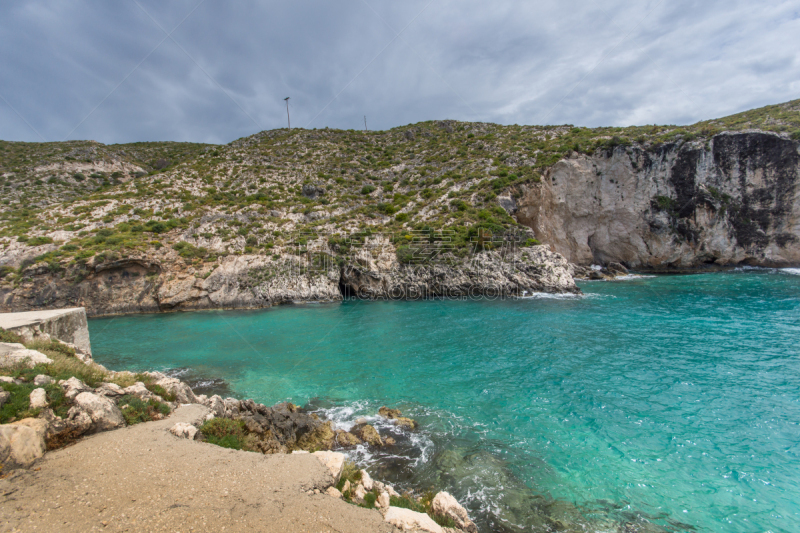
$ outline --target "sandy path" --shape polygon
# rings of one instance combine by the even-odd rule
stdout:
[[[323,490],[332,483],[330,473],[311,455],[268,455],[224,449],[213,445],[175,438],[167,430],[178,421],[193,422],[205,413],[204,406],[181,406],[168,420],[142,424],[89,437],[69,447],[49,453],[35,465],[38,470],[21,470],[0,481],[0,531],[29,531],[42,530],[51,532],[118,531],[174,531],[357,532],[390,532],[394,529],[384,522],[378,512],[359,508],[323,494],[309,496],[305,491],[316,488]]]

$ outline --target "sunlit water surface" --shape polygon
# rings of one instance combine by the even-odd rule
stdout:
[[[740,270],[703,275],[636,278],[618,282],[583,282],[584,297],[481,301],[375,302],[290,306],[258,311],[203,312],[130,316],[89,321],[95,360],[115,370],[167,370],[193,380],[203,388],[270,404],[287,400],[319,410],[345,429],[359,416],[367,416],[385,432],[393,430],[374,415],[382,404],[398,408],[421,423],[421,430],[410,437],[398,434],[398,446],[380,453],[359,448],[350,455],[371,469],[377,477],[407,487],[447,489],[468,506],[484,531],[615,530],[627,524],[628,530],[713,531],[800,531],[800,270]]]

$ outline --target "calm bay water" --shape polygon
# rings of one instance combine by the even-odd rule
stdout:
[[[583,297],[485,301],[367,302],[282,307],[263,311],[204,312],[130,316],[90,320],[94,359],[114,370],[166,370],[199,380],[223,378],[231,394],[270,404],[287,400],[316,409],[346,428],[358,416],[374,417],[381,404],[399,408],[422,423],[421,430],[390,453],[353,452],[353,457],[373,470],[377,477],[402,485],[448,489],[476,515],[485,531],[616,530],[622,523],[635,530],[706,531],[799,531],[800,523],[800,271],[787,269],[641,278],[624,281],[582,283]]]

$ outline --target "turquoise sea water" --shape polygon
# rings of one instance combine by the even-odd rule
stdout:
[[[399,438],[397,448],[379,454],[362,449],[351,454],[381,478],[406,486],[446,488],[466,503],[484,531],[615,530],[723,531],[800,531],[800,270],[747,270],[713,274],[649,277],[624,281],[582,283],[584,297],[481,301],[373,302],[292,306],[260,311],[201,312],[91,319],[90,330],[95,360],[113,369],[168,370],[199,382],[223,379],[231,394],[269,404],[289,400],[318,410],[345,428],[358,416],[374,417],[380,405],[398,407],[421,423],[421,430],[410,438]]]

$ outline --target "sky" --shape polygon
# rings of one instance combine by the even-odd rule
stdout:
[[[0,3],[0,139],[16,141],[53,141],[89,139],[109,144],[142,141],[182,141],[223,143],[264,130],[287,127],[287,96],[292,127],[362,129],[385,129],[422,121],[448,119],[509,124],[571,124],[590,127],[653,124],[687,124],[800,97],[800,0],[639,0],[538,0],[534,1],[436,0],[285,0],[281,2],[195,0],[29,1]]]

